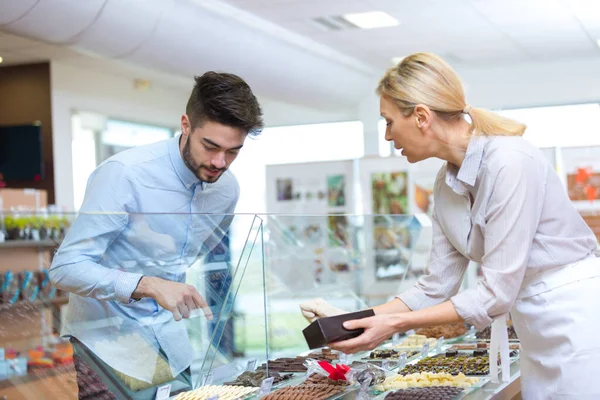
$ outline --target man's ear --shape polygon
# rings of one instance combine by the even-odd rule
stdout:
[[[181,119],[181,128],[182,136],[186,137],[187,136],[191,133],[191,123],[189,118],[187,114],[182,114]]]

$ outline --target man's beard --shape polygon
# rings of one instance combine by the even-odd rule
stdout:
[[[210,183],[216,182],[227,168],[218,169],[203,165],[199,165],[193,158],[191,154],[190,147],[190,142],[189,137],[184,146],[182,153],[182,158],[185,164],[194,174],[199,180]],[[201,173],[202,169],[213,171],[220,171],[220,174],[213,177],[208,177],[202,178]]]

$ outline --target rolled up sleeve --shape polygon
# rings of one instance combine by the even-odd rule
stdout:
[[[531,156],[515,151],[502,165],[495,176],[495,181],[485,214],[486,222],[484,238],[484,255],[482,261],[482,277],[475,288],[461,292],[451,299],[458,314],[467,322],[479,329],[485,328],[497,317],[508,312],[516,300],[527,266],[531,247],[541,216],[547,173],[544,166],[537,163]]]
[[[432,218],[433,228],[432,248],[431,252],[430,261],[426,273],[417,282],[413,288],[397,296],[402,301],[412,310],[414,311],[439,304],[447,300],[458,292],[468,264],[469,260],[460,253],[451,243],[442,229],[434,211]]]

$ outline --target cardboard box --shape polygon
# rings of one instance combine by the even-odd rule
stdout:
[[[47,207],[47,193],[45,190],[29,189],[8,189],[0,189],[0,210],[8,210],[12,207],[20,207],[33,211],[37,209]]]
[[[348,330],[343,327],[343,323],[347,321],[361,319],[374,316],[373,310],[370,309],[357,312],[349,313],[331,317],[323,318],[316,320],[303,330],[304,337],[310,349],[320,348],[325,346],[329,343],[346,340],[359,336],[364,332],[364,329]]]

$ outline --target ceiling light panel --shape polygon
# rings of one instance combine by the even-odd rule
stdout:
[[[361,29],[370,29],[388,27],[396,26],[400,24],[399,20],[388,14],[382,11],[370,11],[368,12],[345,14],[341,17],[347,21]]]

